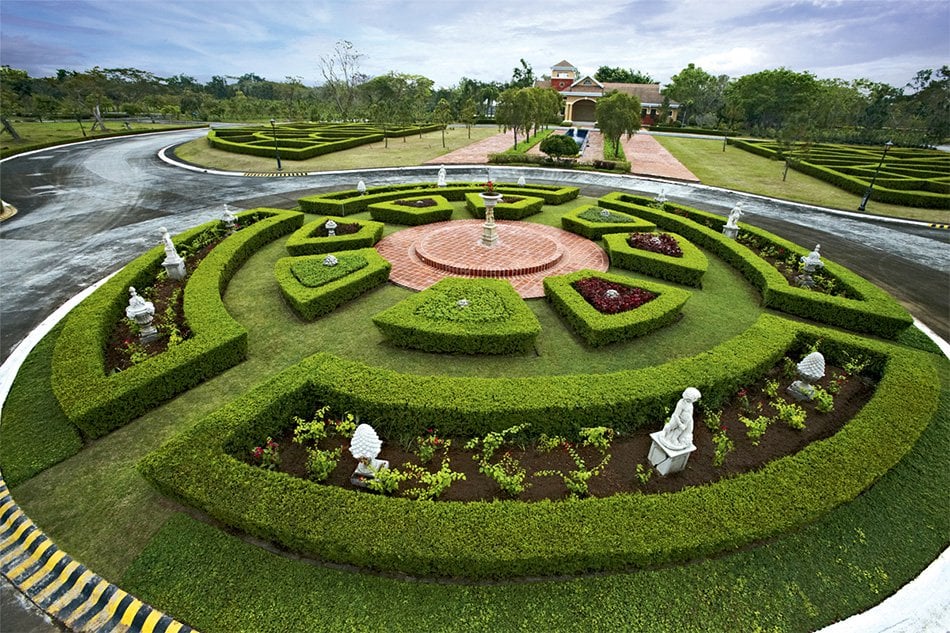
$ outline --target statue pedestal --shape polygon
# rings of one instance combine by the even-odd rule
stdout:
[[[483,231],[481,241],[482,245],[491,247],[497,244],[498,240],[497,230],[494,219],[494,207],[502,198],[502,194],[486,193],[479,193],[480,197],[483,199],[486,210],[485,214],[486,220],[483,226]]]
[[[648,456],[650,462],[658,471],[663,476],[681,471],[685,469],[689,456],[696,448],[694,444],[681,448],[673,448],[666,445],[663,441],[663,431],[658,431],[650,434],[652,441]]]
[[[368,481],[374,478],[374,468],[377,472],[381,468],[389,468],[389,460],[384,460],[372,459],[372,468],[368,467],[361,462],[358,464],[356,469],[351,476],[351,482],[355,487],[368,488]]]
[[[813,386],[801,380],[796,380],[787,388],[787,392],[797,401],[810,401],[814,399],[815,390]]]
[[[178,259],[166,258],[162,264],[166,271],[169,278],[176,280],[181,280],[185,278],[186,274],[184,260],[180,257],[176,258]]]
[[[722,230],[723,235],[730,239],[736,240],[737,235],[738,231],[738,227],[732,227],[725,225]]]

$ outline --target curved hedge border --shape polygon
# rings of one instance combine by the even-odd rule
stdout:
[[[654,221],[661,229],[676,232],[695,244],[711,251],[739,271],[762,295],[763,305],[783,312],[854,331],[874,334],[887,338],[895,338],[914,322],[910,314],[887,293],[848,269],[825,259],[824,272],[832,277],[856,299],[828,295],[792,286],[778,270],[745,246],[720,234],[726,218],[674,203],[664,203],[662,211],[652,206],[654,202],[648,198],[615,192],[599,199],[599,205]],[[767,242],[803,256],[808,254],[808,250],[761,229],[742,224],[741,230],[750,233]]]
[[[588,211],[600,209],[595,205],[585,205],[564,214],[561,219],[561,225],[563,229],[595,241],[599,240],[605,235],[613,233],[627,233],[636,231],[645,232],[654,231],[657,227],[652,223],[640,218],[616,211],[610,211],[615,215],[628,217],[630,222],[595,222],[578,216]]]
[[[488,354],[514,354],[534,351],[534,341],[542,329],[537,318],[506,279],[469,279],[446,277],[427,289],[412,295],[394,306],[375,315],[372,321],[395,346],[439,353]],[[492,292],[506,312],[505,316],[487,321],[459,321],[448,319],[432,319],[418,313],[422,306],[435,302],[442,311],[449,313],[476,308],[458,307],[455,303],[458,297],[465,298],[467,293],[473,304],[477,302],[473,294],[476,290]]]
[[[645,274],[689,286],[701,288],[703,278],[708,268],[708,260],[701,250],[680,235],[674,235],[682,252],[682,257],[673,257],[666,255],[632,247],[627,241],[628,233],[608,235],[604,237],[605,246],[612,266]]]
[[[305,160],[317,156],[347,149],[374,142],[383,141],[384,135],[380,133],[331,141],[315,141],[299,147],[292,147],[288,145],[286,139],[281,140],[279,134],[279,151],[282,158],[289,160]],[[233,140],[219,134],[221,130],[211,129],[207,136],[208,142],[211,147],[224,151],[241,154],[272,158],[275,154],[273,137],[269,140],[264,137],[247,142]],[[254,131],[248,131],[248,135],[253,138]]]
[[[289,254],[293,256],[313,255],[338,251],[371,247],[377,243],[382,236],[384,229],[384,224],[368,220],[356,222],[362,226],[356,233],[324,237],[315,236],[316,232],[322,227],[325,222],[332,219],[340,224],[349,222],[341,217],[324,216],[306,224],[289,236],[286,242],[286,248]]]
[[[494,216],[499,220],[519,220],[541,212],[544,203],[542,199],[529,196],[518,196],[522,199],[512,202],[499,201],[495,207]],[[485,219],[485,202],[478,193],[465,193],[466,210],[476,219]]]
[[[299,198],[298,203],[301,209],[307,212],[343,216],[366,211],[371,204],[401,199],[411,195],[422,196],[428,194],[437,194],[450,201],[463,201],[466,193],[476,193],[484,191],[484,183],[453,183],[445,187],[439,187],[434,183],[415,183],[411,184],[369,188],[363,196],[355,189]],[[528,184],[521,186],[511,183],[495,183],[495,189],[501,193],[529,196],[541,198],[545,204],[558,205],[576,198],[580,191],[578,187],[535,184]]]
[[[318,353],[215,412],[140,462],[140,471],[163,492],[198,508],[224,523],[306,555],[364,567],[412,574],[486,578],[579,573],[672,563],[729,550],[801,527],[860,494],[904,456],[936,412],[939,380],[928,354],[765,315],[750,330],[700,355],[641,370],[602,375],[514,379],[447,378],[398,375]],[[881,380],[871,401],[838,433],[751,473],[673,494],[629,495],[561,502],[444,503],[382,497],[314,483],[244,464],[229,454],[245,454],[263,437],[280,433],[293,415],[307,416],[323,402],[347,409],[361,397],[387,401],[386,406],[401,408],[407,399],[416,406],[405,413],[426,412],[427,401],[453,400],[452,408],[485,410],[496,428],[505,428],[527,400],[544,410],[547,422],[534,431],[565,429],[550,420],[562,414],[573,428],[601,423],[586,414],[601,407],[613,408],[613,422],[625,420],[623,409],[649,411],[648,422],[657,425],[684,385],[694,385],[714,397],[724,384],[737,385],[752,381],[788,351],[816,340],[831,363],[841,359],[844,352],[870,354]],[[372,421],[383,437],[394,437],[395,429],[379,422],[368,408],[351,408]],[[449,430],[469,436],[483,432],[477,419]],[[592,391],[573,391],[564,398],[559,388],[567,383],[596,386]],[[418,432],[429,420],[416,418],[410,424]],[[607,387],[614,397],[600,399]],[[351,403],[340,396],[352,392]]]
[[[546,297],[576,332],[590,345],[594,347],[638,337],[661,328],[679,319],[683,307],[691,295],[689,291],[661,284],[633,280],[624,276],[589,270],[581,270],[567,275],[545,277],[543,282]],[[639,287],[654,293],[659,296],[635,309],[617,314],[603,314],[590,304],[571,284],[575,281],[590,277],[596,277],[633,287]]]
[[[392,267],[374,248],[367,248],[356,250],[348,250],[345,254],[359,254],[367,260],[366,266],[344,277],[318,287],[306,287],[292,273],[292,265],[306,258],[322,260],[325,255],[315,255],[307,257],[289,257],[279,259],[275,264],[275,276],[282,295],[290,307],[304,320],[310,321],[330,312],[340,305],[387,281]]]
[[[268,216],[225,239],[210,252],[191,275],[184,290],[183,311],[194,336],[165,352],[119,373],[105,375],[104,353],[110,333],[128,305],[128,286],[146,287],[152,284],[164,258],[164,248],[156,246],[129,264],[70,313],[55,347],[51,371],[52,388],[67,418],[89,438],[100,437],[164,402],[244,360],[247,347],[247,331],[230,317],[220,296],[236,270],[260,247],[302,225],[303,213],[261,208],[238,214],[239,219],[255,213]],[[215,223],[207,223],[176,236],[176,245],[186,246]]]
[[[401,198],[398,200],[431,200],[435,202],[434,206],[418,207],[413,207],[400,204],[396,201],[376,203],[369,205],[370,216],[378,222],[412,226],[450,220],[454,210],[448,200],[439,195],[424,195],[412,197]]]

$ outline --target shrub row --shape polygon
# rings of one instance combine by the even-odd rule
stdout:
[[[360,230],[351,234],[322,237],[315,234],[329,220],[333,220],[340,224],[347,222],[344,218],[325,216],[304,225],[288,237],[286,244],[286,248],[289,254],[293,256],[312,255],[337,251],[370,247],[376,244],[382,236],[384,224],[366,220],[358,222],[361,226]]]
[[[293,265],[303,260],[311,260],[322,261],[326,255],[280,258],[275,265],[275,276],[282,295],[287,303],[302,320],[311,321],[330,312],[340,305],[387,281],[391,270],[391,264],[381,256],[372,247],[358,250],[347,250],[339,256],[357,254],[365,258],[367,262],[366,266],[344,277],[317,287],[309,287],[300,282],[292,271]]]
[[[239,220],[255,213],[266,217],[225,239],[210,252],[191,275],[184,290],[183,310],[193,337],[162,353],[119,373],[105,375],[105,351],[111,331],[124,315],[130,285],[144,289],[152,284],[164,258],[164,249],[159,245],[133,261],[73,310],[66,319],[63,332],[56,342],[51,371],[52,388],[65,415],[88,438],[100,437],[207,379],[244,360],[247,347],[247,331],[228,314],[221,297],[234,272],[261,246],[299,227],[303,220],[303,214],[274,209],[255,209],[238,215]],[[185,248],[215,223],[209,223],[181,233],[174,242]]]
[[[572,158],[557,160],[547,156],[507,151],[506,152],[489,154],[487,161],[491,164],[530,165],[570,169],[589,170],[594,169],[629,174],[631,169],[631,163],[623,160],[610,160],[594,159],[589,164]]]
[[[666,255],[632,247],[627,240],[629,233],[605,235],[604,241],[612,266],[645,274],[658,278],[689,286],[701,288],[703,278],[708,268],[708,260],[701,250],[680,235],[674,235],[682,252],[682,257],[673,257]]]
[[[593,347],[597,347],[642,336],[674,322],[680,318],[682,308],[691,295],[689,291],[661,284],[633,280],[624,276],[588,270],[582,270],[565,275],[546,277],[543,282],[546,297],[577,334]],[[597,277],[628,286],[640,287],[657,295],[654,299],[635,309],[617,314],[603,314],[590,304],[571,284],[578,280],[589,277]]]
[[[372,218],[379,222],[403,225],[413,226],[449,220],[453,213],[453,206],[441,195],[424,195],[423,196],[403,198],[399,200],[431,200],[435,202],[434,206],[414,207],[401,204],[396,201],[375,203],[368,206]]]
[[[238,529],[303,554],[338,563],[421,576],[488,578],[586,573],[678,562],[729,550],[800,528],[863,492],[900,460],[935,414],[940,382],[928,354],[765,315],[750,330],[703,354],[650,368],[598,376],[566,376],[526,379],[446,378],[400,375],[317,354],[214,413],[143,460],[139,469],[162,491]],[[565,428],[605,423],[626,428],[646,410],[650,424],[661,425],[664,407],[672,406],[685,384],[699,387],[705,401],[727,384],[731,390],[755,380],[789,350],[797,352],[817,339],[830,362],[840,362],[840,349],[871,355],[883,372],[874,397],[839,433],[751,473],[673,494],[627,495],[577,501],[533,504],[514,501],[487,503],[418,502],[321,485],[248,465],[230,455],[244,455],[264,437],[280,435],[293,415],[306,416],[324,403],[359,413],[386,438],[396,437],[396,430],[372,415],[375,409],[399,410],[417,433],[433,420],[430,407],[470,413],[448,431],[468,437],[484,433],[484,427],[505,428],[513,421],[536,423],[532,431],[563,432]],[[368,408],[349,406],[367,403],[370,398],[378,403]],[[436,417],[441,432],[445,418]]]
[[[720,234],[726,218],[674,203],[664,203],[662,210],[649,206],[655,204],[652,199],[615,192],[599,199],[599,205],[650,220],[662,229],[676,232],[695,244],[714,253],[736,269],[761,292],[763,305],[794,315],[854,331],[871,333],[888,338],[894,338],[912,324],[912,317],[890,295],[846,268],[825,259],[824,273],[834,278],[854,299],[824,294],[804,288],[793,287],[777,269],[745,246]],[[760,229],[742,223],[741,228],[764,241],[799,255],[806,255],[808,250]]]
[[[366,211],[371,204],[427,195],[436,193],[450,201],[463,201],[466,193],[477,193],[484,190],[484,183],[453,183],[445,187],[438,187],[433,183],[415,183],[408,185],[403,185],[369,188],[364,196],[355,189],[305,197],[298,200],[299,207],[306,212],[343,216]],[[578,197],[579,187],[533,184],[519,185],[512,183],[496,183],[495,188],[498,192],[513,195],[526,195],[541,198],[545,204],[558,205]]]
[[[611,211],[613,215],[629,218],[629,222],[599,222],[580,217],[585,212],[600,209],[595,205],[585,205],[564,214],[561,219],[562,228],[569,231],[595,241],[599,240],[605,235],[611,233],[628,233],[634,231],[652,231],[657,228],[653,223],[627,214]]]
[[[497,220],[519,220],[541,212],[544,203],[542,199],[530,196],[516,196],[521,199],[511,202],[499,201],[495,207],[494,215]],[[474,218],[485,218],[486,209],[484,201],[478,193],[465,193],[466,208]]]
[[[518,354],[532,351],[541,328],[537,318],[506,279],[468,279],[447,277],[425,290],[414,294],[388,309],[375,315],[372,320],[393,345],[438,353],[483,354]],[[469,303],[458,305],[461,299]]]
[[[333,141],[314,141],[303,147],[291,147],[285,144],[278,143],[281,157],[288,160],[305,160],[313,157],[347,149],[369,143],[381,141],[385,137],[381,134],[370,134],[363,136],[351,137]],[[220,136],[217,130],[211,129],[207,136],[209,144],[214,148],[235,153],[272,158],[275,154],[272,138],[269,147],[264,138],[258,141],[240,142]],[[263,144],[252,144],[256,142]]]

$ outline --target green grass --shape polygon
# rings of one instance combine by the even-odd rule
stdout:
[[[947,546],[950,527],[945,495],[950,479],[950,362],[934,357],[942,369],[943,387],[939,411],[910,454],[865,494],[799,532],[740,552],[687,565],[583,578],[475,585],[415,582],[328,568],[275,555],[180,514],[172,516],[122,578],[122,587],[204,631],[337,631],[382,627],[396,631],[573,631],[578,630],[697,631],[813,631],[852,613],[870,608],[912,578]]]
[[[622,144],[613,142],[615,140],[605,137],[604,136],[603,153],[603,158],[606,160],[625,161],[626,159],[625,153],[623,149]]]
[[[147,131],[157,131],[183,128],[180,124],[171,125],[167,124],[130,123],[131,130],[126,130],[121,120],[106,120],[107,132],[91,131],[92,121],[84,121],[85,137],[78,123],[73,121],[43,122],[11,122],[22,139],[17,142],[5,131],[0,134],[0,158],[61,143],[66,143]],[[194,127],[204,127],[204,124],[195,124]]]
[[[362,169],[401,166],[414,166],[426,163],[456,149],[497,134],[499,129],[492,127],[476,127],[471,130],[471,140],[465,128],[448,128],[445,132],[446,147],[442,148],[442,132],[427,132],[420,138],[418,134],[400,138],[389,139],[388,147],[381,141],[300,161],[283,160],[283,171],[316,171]],[[179,158],[208,168],[244,172],[268,172],[276,170],[276,159],[230,153],[208,146],[207,138],[203,137],[177,147],[175,153]]]
[[[842,190],[828,183],[790,169],[784,182],[782,178],[785,167],[784,161],[774,161],[731,146],[722,151],[722,141],[717,139],[654,136],[660,143],[701,180],[702,184],[787,200],[855,212],[860,204],[861,197]],[[935,223],[946,223],[946,211],[908,207],[871,201],[866,208],[869,214],[903,218]]]

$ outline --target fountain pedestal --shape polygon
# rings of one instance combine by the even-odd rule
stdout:
[[[502,198],[502,194],[490,193],[479,193],[480,197],[483,199],[485,206],[485,216],[486,220],[483,225],[481,244],[488,247],[495,246],[498,242],[498,238],[496,226],[494,219],[494,208]]]

